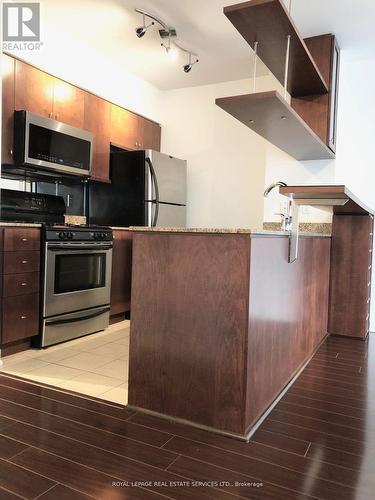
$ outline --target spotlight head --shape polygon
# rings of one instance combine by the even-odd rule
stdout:
[[[136,34],[138,38],[142,38],[145,34],[147,30],[148,29],[144,26],[136,28]]]
[[[185,73],[189,73],[194,65],[200,61],[198,59],[193,62],[191,60],[191,54],[189,57],[189,63],[183,66],[183,69]]]

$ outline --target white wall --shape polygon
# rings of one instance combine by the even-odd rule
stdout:
[[[242,227],[261,228],[263,220],[263,196],[268,145],[266,141],[215,105],[215,98],[252,92],[252,81],[246,79],[238,81],[176,90],[167,92],[165,102],[165,114],[163,122],[162,151],[188,160],[188,225],[199,227]],[[276,86],[274,78],[261,76],[257,81],[257,90],[270,90]],[[278,151],[275,156],[281,156]]]

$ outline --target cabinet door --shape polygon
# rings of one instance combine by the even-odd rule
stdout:
[[[124,313],[130,310],[131,290],[132,255],[132,232],[128,231],[113,231],[113,238],[112,271],[111,298],[111,307],[110,312],[111,316]]]
[[[150,120],[144,118],[140,118],[139,129],[139,135],[140,149],[151,149],[155,151],[160,151],[161,131],[160,125]]]
[[[115,145],[126,149],[133,150],[138,148],[138,121],[139,117],[135,114],[115,105],[111,105],[111,125],[110,142]]]
[[[92,171],[91,178],[94,180],[109,182],[110,150],[111,109],[110,103],[90,93],[85,92],[84,115],[84,128],[94,133],[92,163]]]
[[[46,73],[16,59],[15,64],[15,110],[26,110],[43,116],[52,117],[53,103],[53,96],[54,78]]]
[[[15,60],[7,55],[3,54],[2,57],[2,149],[2,164],[13,164],[13,133],[14,121],[15,99]]]
[[[39,294],[29,294],[27,295],[3,298],[2,331],[2,344],[12,342],[37,335],[39,332]]]
[[[54,78],[53,107],[53,117],[54,119],[75,127],[83,128],[84,120],[84,101],[85,93],[83,90],[56,78]]]

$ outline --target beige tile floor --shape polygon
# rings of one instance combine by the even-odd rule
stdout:
[[[0,367],[0,371],[18,376],[33,381],[50,385],[113,402],[127,404],[128,383],[129,327],[130,321],[123,322],[112,325],[105,331],[44,349],[31,349],[2,359],[3,363]]]

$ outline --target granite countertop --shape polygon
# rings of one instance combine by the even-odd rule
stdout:
[[[290,233],[285,231],[254,230],[247,228],[196,228],[174,227],[137,227],[136,226],[128,228],[133,231],[146,232],[157,232],[180,233],[190,233],[213,234],[247,234],[253,236],[266,236],[289,237]],[[310,232],[300,232],[299,237],[331,237],[330,234]]]
[[[129,227],[111,227],[112,230],[121,231],[130,231],[133,229]]]
[[[43,224],[33,223],[13,222],[4,222],[0,221],[0,227],[15,227],[34,228],[41,228]]]

